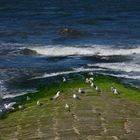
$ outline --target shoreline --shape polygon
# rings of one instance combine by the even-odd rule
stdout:
[[[16,109],[17,111],[17,106],[20,105],[25,105],[29,103],[31,103],[43,98],[48,98],[54,95],[56,91],[60,89],[61,90],[63,91],[65,88],[65,91],[67,87],[71,85],[70,84],[74,86],[74,83],[77,81],[83,80],[80,82],[84,82],[82,84],[85,82],[85,78],[87,77],[91,77],[87,74],[91,72],[79,72],[75,73],[71,73],[62,75],[55,76],[55,82],[53,78],[50,81],[50,83],[46,84],[42,86],[42,85],[35,91],[37,92],[31,92],[21,95],[22,96],[17,96],[13,98],[11,98],[11,101],[16,102],[17,102]],[[127,89],[127,87],[129,92],[133,92],[135,93],[131,95],[126,93],[126,91],[125,90],[124,94],[118,94],[119,98],[125,99],[132,102],[140,104],[140,94],[137,93],[140,92],[140,89],[127,83],[123,83],[118,77],[96,73],[93,77],[96,77],[95,81],[99,87],[100,86],[105,90],[109,91],[112,84],[110,83],[115,83],[116,85],[121,86],[122,89],[121,90]],[[67,79],[68,77],[68,81],[65,83],[62,82],[63,75],[64,77],[65,75]],[[29,101],[27,101],[26,98],[28,96],[32,99]],[[103,85],[107,82],[108,84],[108,88],[105,86]],[[120,91],[121,93],[123,92],[121,91]],[[135,98],[139,97],[138,98],[138,99]],[[53,90],[52,88],[53,86]]]
[[[41,86],[37,89],[37,92],[30,92],[24,95],[20,96],[14,98],[15,101],[22,101],[19,103],[23,104],[26,103],[26,96],[29,96],[33,99],[32,102],[35,98],[35,100],[49,96],[53,96],[55,92],[55,90],[51,90],[51,87],[56,88],[56,90],[60,88],[62,88],[62,90],[71,84],[72,87],[76,81],[77,80],[82,80],[82,82],[84,82],[86,77],[91,77],[87,74],[90,72],[79,72],[77,73],[73,73],[61,75],[55,76],[55,79],[51,79],[49,83],[45,85]],[[122,88],[129,88],[130,91],[136,92],[140,92],[140,89],[127,83],[124,83],[117,77],[112,76],[108,75],[101,74],[96,73],[93,77],[99,77],[95,79],[95,82],[99,85],[106,89],[106,87],[104,87],[103,83],[108,82],[109,82],[108,85],[109,86],[111,87],[111,81],[113,84],[113,82],[117,84],[118,86],[122,85]],[[68,78],[68,79],[67,83],[63,83],[62,80],[63,76],[64,77]],[[140,103],[140,99],[138,102],[138,100],[136,101],[130,98],[130,101],[134,101],[135,102]],[[125,98],[127,95],[122,96],[122,94],[118,95]],[[45,91],[47,91],[47,94],[44,94]],[[109,92],[109,87],[108,90]],[[134,96],[136,96],[135,94]]]

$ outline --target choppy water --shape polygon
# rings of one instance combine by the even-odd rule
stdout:
[[[1,0],[0,3],[0,82],[0,94],[5,98],[23,94],[29,91],[35,90],[40,79],[58,75],[82,71],[95,71],[120,77],[130,83],[132,83],[136,86],[140,87],[140,12],[140,4],[139,0],[73,0],[69,1],[63,0],[62,1],[58,0],[31,0],[33,1],[26,0],[22,1],[16,0]],[[26,48],[35,51],[36,54],[30,55],[22,51]]]

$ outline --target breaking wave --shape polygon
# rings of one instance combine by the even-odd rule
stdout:
[[[94,64],[89,64],[87,65],[91,67],[92,66],[96,66],[97,67],[109,69],[117,71],[132,72],[140,72],[140,65],[136,64],[126,63],[98,63]]]
[[[99,69],[93,68],[87,68],[82,67],[78,68],[73,68],[73,70],[69,71],[58,72],[54,73],[46,73],[41,76],[34,77],[29,80],[38,79],[45,78],[59,76],[59,75],[63,75],[75,73],[83,72],[94,71],[99,70],[104,70],[102,69],[101,69],[97,68]]]
[[[13,98],[25,95],[29,93],[34,93],[38,91],[36,90],[26,90],[28,91],[24,91],[20,93],[14,94],[9,94],[3,95],[2,99],[6,99]]]
[[[130,79],[137,80],[135,79],[140,80],[140,76],[139,75],[135,75],[123,74],[118,74],[106,73],[106,69],[102,68],[87,68],[81,67],[79,68],[75,68],[71,71],[67,71],[52,73],[46,73],[41,76],[35,77],[29,80],[37,79],[41,79],[51,77],[55,77],[56,76],[69,74],[83,72],[90,72],[90,71],[99,73],[103,74],[117,77],[122,78]]]
[[[140,54],[140,48],[118,48],[106,47],[98,46],[94,46],[88,47],[90,46],[85,47],[73,46],[48,46],[44,47],[38,47],[30,48],[31,50],[36,51],[37,54],[44,55],[48,57],[56,57],[73,56],[95,56],[93,55],[102,56],[111,56],[116,55],[114,56],[122,55],[126,56],[129,55],[133,55]]]
[[[101,73],[103,74],[116,77],[121,78],[129,79],[136,80],[140,80],[140,76],[132,76],[125,74],[117,74],[105,73]]]

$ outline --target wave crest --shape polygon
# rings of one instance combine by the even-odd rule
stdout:
[[[69,47],[65,46],[66,47],[62,46],[48,46],[44,47],[38,47],[32,48],[30,49],[37,52],[37,54],[44,55],[48,57],[57,57],[74,56],[96,56],[94,55],[99,56],[107,56],[122,55],[126,56],[129,55],[133,55],[140,54],[140,48],[125,48],[127,49],[122,48],[118,48],[104,47],[99,46],[85,47],[80,47],[74,46],[76,47],[68,46]]]
[[[118,71],[131,72],[140,72],[140,65],[136,64],[126,63],[98,63],[94,64],[88,64],[88,66],[93,67],[105,68],[106,69]]]

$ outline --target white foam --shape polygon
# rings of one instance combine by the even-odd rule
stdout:
[[[117,71],[132,72],[140,72],[140,65],[136,64],[126,63],[98,63],[94,64],[88,64],[88,66],[96,66],[97,67],[109,69]]]
[[[102,74],[108,75],[116,77],[129,79],[140,80],[140,75],[135,76],[135,75],[121,74],[115,74],[109,73],[111,74],[105,73],[103,71],[105,71],[105,69],[99,68],[84,68],[82,67],[75,70],[80,72],[84,71],[82,72],[86,71],[84,72],[89,71],[95,71],[95,70]],[[103,72],[99,72],[101,71],[102,71]]]
[[[91,47],[87,46],[89,47],[72,46],[61,46],[57,45],[59,46],[51,46],[37,47],[31,48],[29,49],[35,50],[38,54],[43,55],[50,57],[56,57],[73,56],[94,56],[92,55],[104,56],[121,55],[133,55],[140,54],[140,48],[130,48],[126,49],[122,48],[113,48],[110,46],[102,47],[104,46],[96,45],[92,45]]]
[[[6,94],[7,93],[7,89],[4,85],[4,81],[2,80],[0,80],[0,99],[2,99],[5,93]]]
[[[116,77],[128,79],[139,80],[140,80],[140,76],[132,76],[125,74],[113,74],[109,73],[111,74],[106,73],[102,73],[102,74]]]
[[[46,73],[41,76],[35,77],[34,77],[31,79],[29,80],[36,79],[40,79],[44,78],[53,77],[61,75],[69,74],[83,72],[88,72],[92,71],[107,75],[118,77],[123,78],[129,79],[140,80],[140,75],[135,75],[121,74],[115,74],[102,72],[107,70],[103,68],[87,68],[81,67],[79,68],[75,68],[71,71],[67,71],[52,73]]]
[[[33,93],[38,91],[36,90],[26,90],[28,91],[24,91],[20,93],[16,94],[9,94],[3,95],[2,99],[6,99],[13,98],[25,95],[29,93]]]
[[[39,79],[51,77],[53,77],[61,75],[69,74],[83,72],[92,71],[101,70],[105,70],[103,69],[99,68],[101,69],[97,68],[99,69],[93,68],[87,68],[82,67],[78,68],[73,68],[73,70],[71,71],[67,71],[52,73],[46,73],[41,76],[34,77],[28,80]]]
[[[61,72],[51,73],[46,73],[41,76],[34,77],[28,80],[37,79],[46,78],[50,77],[54,77],[59,75],[63,75],[73,73],[75,73],[75,71],[65,71]]]

